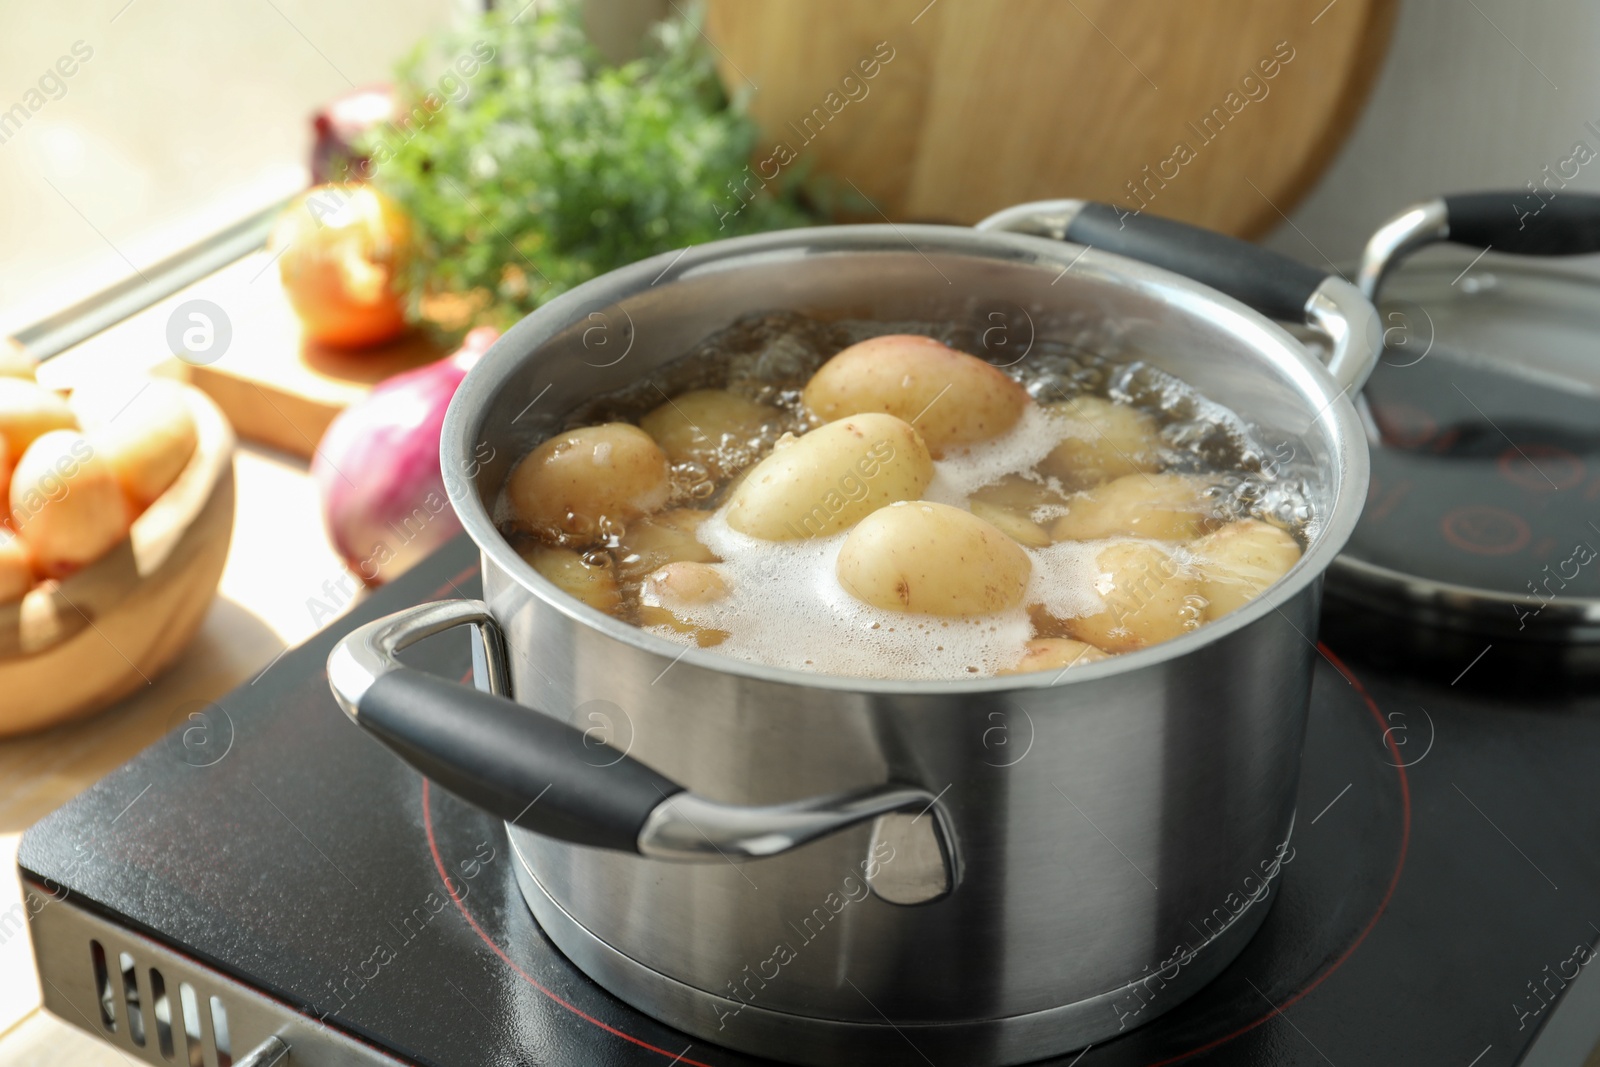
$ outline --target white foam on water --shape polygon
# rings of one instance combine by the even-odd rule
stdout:
[[[1014,429],[1000,437],[949,453],[935,464],[935,476],[923,495],[924,500],[966,508],[971,493],[1010,474],[1031,470],[1066,437],[1089,437],[1093,433],[1088,424],[1068,419],[1030,402]]]
[[[1016,662],[1031,634],[1031,622],[1022,608],[996,615],[961,619],[886,611],[858,601],[842,589],[835,574],[836,559],[847,535],[771,543],[732,530],[719,510],[698,529],[698,536],[723,562],[715,565],[730,585],[730,595],[717,603],[677,609],[680,617],[696,626],[722,630],[731,635],[711,651],[766,665],[845,676],[938,680],[992,674]],[[650,631],[680,643],[691,643],[692,637],[658,625]]]
[[[1093,613],[1103,606],[1095,584],[1102,579],[1094,557],[1110,542],[1066,542],[1026,550],[1034,566],[1022,607],[985,617],[955,618],[894,612],[863,603],[846,592],[836,578],[836,559],[848,535],[780,542],[765,541],[732,530],[720,509],[699,528],[696,536],[723,561],[715,566],[730,586],[730,596],[716,603],[676,609],[685,622],[730,634],[711,651],[772,666],[846,676],[937,680],[993,674],[1017,663],[1034,631],[1026,606],[1039,604],[1058,619]],[[1033,468],[1061,438],[1084,428],[1031,405],[1016,428],[1005,436],[955,453],[935,462],[935,476],[923,499],[965,507],[970,493],[1007,475]],[[693,637],[659,625],[650,631],[680,643],[692,643]]]

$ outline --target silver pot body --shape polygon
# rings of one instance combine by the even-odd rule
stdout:
[[[550,303],[510,331],[466,379],[446,418],[442,456],[453,503],[482,551],[485,599],[505,635],[514,698],[583,729],[715,802],[758,805],[902,782],[937,796],[937,811],[886,816],[764,860],[682,864],[563,843],[508,825],[527,901],[546,932],[582,970],[640,1010],[710,1042],[801,1062],[923,1062],[923,1049],[967,1062],[1014,1063],[1081,1046],[1150,1020],[1203,985],[1234,957],[1263,919],[1290,845],[1323,573],[1351,530],[1368,484],[1366,447],[1346,392],[1291,334],[1241,304],[1177,275],[1118,256],[1033,236],[928,226],[852,226],[785,232],[706,245],[613,272]],[[1292,574],[1240,611],[1174,641],[1065,673],[933,683],[833,678],[772,669],[669,643],[570,600],[524,563],[492,527],[491,503],[511,465],[582,402],[637,381],[743,314],[789,309],[824,318],[1012,323],[1014,351],[1033,333],[1167,370],[1242,416],[1286,477],[1305,477],[1319,522],[1313,544]]]

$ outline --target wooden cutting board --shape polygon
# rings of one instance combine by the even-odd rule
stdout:
[[[970,223],[1014,203],[1067,196],[1104,200],[1251,238],[1279,223],[1319,176],[1357,117],[1387,46],[1395,0],[927,0],[765,0],[710,0],[707,26],[726,86],[747,101],[764,134],[747,184],[808,170],[834,176],[870,199],[857,217]]]

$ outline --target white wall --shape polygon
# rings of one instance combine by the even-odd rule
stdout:
[[[1437,194],[1523,186],[1543,176],[1542,168],[1569,157],[1579,139],[1600,153],[1600,134],[1586,128],[1590,121],[1600,130],[1600,4],[1593,0],[1402,0],[1388,58],[1357,127],[1325,176],[1292,216],[1303,237],[1286,224],[1269,236],[1268,245],[1312,263],[1353,261],[1370,230],[1407,205]],[[1600,162],[1585,166],[1569,188],[1600,193]]]

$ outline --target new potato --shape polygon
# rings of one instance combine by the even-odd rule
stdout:
[[[727,522],[734,530],[768,541],[797,540],[840,533],[888,504],[919,497],[935,473],[929,451],[917,431],[896,416],[871,412],[831,422],[779,446],[748,473],[728,499]]]
[[[507,483],[507,499],[516,518],[534,529],[590,537],[596,532],[602,517],[624,524],[665,506],[670,494],[670,475],[667,457],[649,435],[632,424],[610,423],[558,434],[538,446],[515,467]]]
[[[825,422],[868,412],[884,413],[914,423],[935,458],[949,450],[999,437],[1015,427],[1030,399],[1020,384],[982,360],[955,350],[931,338],[915,335],[889,335],[866,340],[844,349],[822,366],[805,386],[802,399],[807,409]]]
[[[621,596],[614,569],[610,564],[596,565],[585,560],[581,554],[570,549],[537,545],[523,556],[537,572],[570,595],[589,606],[608,613],[613,613],[621,606]]]
[[[32,554],[36,571],[44,577],[62,577],[99,558],[128,534],[130,519],[125,498],[113,471],[82,434],[72,430],[53,430],[37,437],[22,456],[13,473],[9,498],[11,520]]]
[[[996,672],[1002,675],[1013,675],[1045,670],[1061,671],[1075,666],[1088,664],[1110,658],[1109,654],[1085,642],[1060,638],[1037,638],[1026,642],[1021,660],[1012,667]]]
[[[1201,576],[1203,594],[1209,602],[1205,612],[1206,619],[1216,619],[1242,606],[1287,573],[1301,557],[1301,547],[1287,531],[1256,519],[1242,519],[1222,527],[1193,543],[1189,548],[1196,558],[1195,565]]]
[[[0,375],[0,438],[4,439],[8,454],[18,459],[36,438],[51,430],[78,429],[76,416],[60,396],[24,378]]]
[[[969,495],[968,506],[973,513],[990,522],[1020,543],[1030,547],[1040,548],[1052,543],[1047,529],[1033,516],[1042,508],[1061,508],[1066,499],[1044,482],[1032,480],[1012,473],[993,483],[983,486]]]
[[[1099,398],[1085,396],[1046,405],[1046,410],[1071,422],[1073,435],[1063,439],[1039,465],[1041,472],[1059,479],[1068,488],[1088,488],[1126,475],[1158,471],[1160,441],[1156,420],[1147,412]]]
[[[1097,575],[1094,586],[1104,605],[1097,613],[1063,620],[1065,628],[1072,637],[1113,653],[1135,651],[1176,637],[1200,625],[1199,580],[1159,547],[1139,542],[1123,542],[1105,547],[1096,556]]]
[[[651,436],[673,462],[695,461],[705,465],[715,478],[737,469],[741,457],[751,453],[751,441],[759,436],[765,427],[779,425],[783,414],[774,408],[721,389],[701,389],[682,394],[657,407],[639,420],[640,427]]]
[[[679,508],[628,524],[622,537],[618,557],[620,574],[627,579],[638,578],[667,564],[682,561],[705,563],[716,562],[716,556],[696,536],[697,529],[709,516],[710,512]]]
[[[88,386],[75,391],[69,403],[98,453],[111,466],[135,513],[142,511],[174,483],[198,446],[198,429],[181,384],[163,379],[136,379]]]
[[[1183,541],[1200,535],[1212,510],[1203,495],[1204,483],[1191,476],[1163,473],[1125,475],[1079,495],[1069,502],[1067,514],[1055,520],[1050,531],[1055,540],[1095,540],[1120,536],[1139,537],[1156,540]]]
[[[696,625],[688,620],[694,608],[719,601],[727,597],[730,592],[726,580],[715,567],[705,562],[680,561],[667,564],[650,574],[640,586],[639,620],[644,625],[663,625],[681,633],[693,634],[699,647],[710,647],[726,639],[726,631]]]
[[[1032,564],[1024,549],[991,524],[963,509],[922,501],[897,503],[868,515],[847,537],[837,557],[836,574],[843,589],[856,599],[885,610],[945,616],[992,615],[1020,604],[1031,576]]]

